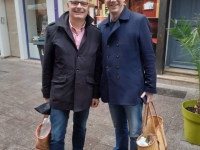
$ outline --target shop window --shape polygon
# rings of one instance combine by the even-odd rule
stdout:
[[[63,10],[64,12],[68,11],[67,4],[67,0],[63,0]]]
[[[157,39],[158,26],[159,12],[160,4],[160,0],[130,0],[130,10],[132,10],[132,11],[146,15],[150,23],[151,29],[152,40],[154,49],[154,51],[156,51]]]
[[[36,45],[33,45],[33,44],[36,40],[40,40],[44,39],[44,35],[46,27],[48,24],[47,8],[46,1],[48,0],[25,0],[24,3],[25,3],[26,19],[27,31],[27,35],[29,50],[29,58],[38,59],[39,59],[39,55],[38,50]]]

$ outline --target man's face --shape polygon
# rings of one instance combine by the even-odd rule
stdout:
[[[89,7],[89,5],[88,0],[72,0],[67,3],[67,4],[69,12],[70,17],[74,19],[85,19],[88,13]]]
[[[111,14],[121,13],[121,9],[122,10],[124,5],[123,2],[125,0],[105,0],[105,4],[106,4]]]

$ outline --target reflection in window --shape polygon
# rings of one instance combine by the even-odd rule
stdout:
[[[29,57],[32,58],[39,58],[39,55],[38,50],[36,45],[33,45],[33,41],[34,42],[38,40],[44,40],[44,35],[46,27],[48,24],[47,8],[46,4],[46,0],[25,0],[26,16],[27,31],[29,46]]]
[[[63,12],[64,12],[68,11],[67,4],[67,0],[63,0]]]

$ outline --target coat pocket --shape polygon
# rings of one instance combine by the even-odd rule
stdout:
[[[97,84],[94,80],[93,78],[89,77],[86,78],[87,83],[96,84]]]
[[[54,83],[62,83],[66,82],[67,78],[65,77],[57,77],[59,78],[55,78],[51,81]]]

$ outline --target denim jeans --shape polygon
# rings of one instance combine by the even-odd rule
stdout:
[[[137,150],[137,146],[136,141],[137,137],[141,134],[142,126],[142,112],[143,104],[142,102],[139,104],[134,106],[128,105],[115,105],[109,104],[109,108],[110,110],[111,116],[115,130],[116,141],[116,145],[114,149],[115,150],[128,150],[128,146],[129,136],[130,138],[130,150]]]
[[[50,146],[50,150],[64,150],[64,142],[66,131],[67,126],[69,117],[70,110],[60,110],[51,108],[50,120],[51,122],[52,130],[51,128]],[[73,127],[72,142],[73,150],[83,150],[85,140],[86,130],[86,124],[88,117],[89,113],[89,109],[86,110],[78,112],[74,112],[73,117]]]

